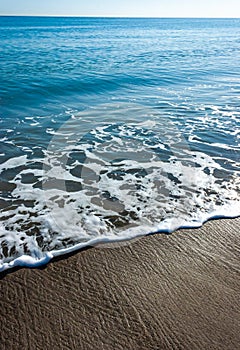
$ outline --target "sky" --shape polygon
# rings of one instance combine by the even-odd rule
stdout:
[[[240,18],[240,0],[0,0],[0,15],[39,15],[62,16],[90,16],[123,17],[234,17]]]

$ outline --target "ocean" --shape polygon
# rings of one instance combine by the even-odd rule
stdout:
[[[47,263],[51,258],[88,246],[104,247],[130,243],[130,239],[157,232],[170,233],[182,227],[198,227],[211,218],[236,217],[240,215],[239,179],[240,145],[240,19],[97,18],[27,17],[0,17],[0,67],[1,71],[0,104],[0,271],[17,266],[36,266]]]

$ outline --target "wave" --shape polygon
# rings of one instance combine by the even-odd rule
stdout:
[[[232,147],[222,144],[223,154],[206,149],[206,143],[212,149],[219,149],[219,144],[211,144],[209,140],[198,138],[196,147],[196,134],[193,129],[186,134],[188,129],[185,124],[185,136],[181,129],[180,118],[166,116],[158,110],[137,104],[115,103],[100,105],[70,117],[58,130],[50,129],[45,130],[52,138],[47,149],[43,149],[37,158],[31,155],[21,155],[8,159],[0,165],[0,170],[2,193],[1,200],[2,204],[0,234],[1,271],[16,266],[36,266],[46,263],[52,258],[91,245],[109,242],[118,242],[157,232],[171,232],[183,227],[198,227],[211,218],[222,217],[237,217],[240,213],[238,159],[234,151],[237,146]],[[188,120],[187,126],[193,125],[192,120]],[[219,135],[224,124],[220,123]],[[232,130],[227,123],[227,131]],[[227,140],[219,137],[219,141]]]

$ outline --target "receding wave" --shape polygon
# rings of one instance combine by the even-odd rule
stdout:
[[[194,116],[188,108],[182,124],[180,116],[173,113],[164,114],[163,110],[157,106],[152,108],[137,104],[121,103],[116,104],[110,103],[96,106],[86,111],[72,114],[59,129],[47,128],[45,134],[52,136],[47,148],[36,149],[32,146],[32,152],[5,159],[0,166],[1,206],[0,246],[1,270],[20,265],[35,266],[46,262],[54,256],[63,254],[89,245],[126,240],[155,232],[171,232],[181,227],[198,227],[210,217],[232,217],[240,215],[239,186],[239,150],[237,126],[238,118],[231,110],[219,111],[216,117],[216,107],[212,106],[201,107],[211,111],[212,116],[199,118],[193,123]],[[172,112],[174,107],[166,101],[164,111],[168,107]],[[30,118],[31,123],[38,124],[38,116]],[[214,126],[214,135],[207,133]]]

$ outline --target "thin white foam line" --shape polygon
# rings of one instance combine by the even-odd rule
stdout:
[[[15,267],[21,267],[36,268],[45,265],[51,261],[54,257],[63,256],[77,251],[82,249],[86,247],[95,246],[108,243],[114,243],[127,241],[144,236],[153,234],[164,233],[169,234],[174,232],[180,229],[194,229],[202,227],[204,223],[212,219],[231,219],[235,218],[240,217],[240,212],[231,214],[233,215],[220,214],[216,211],[210,215],[205,215],[203,220],[189,223],[190,224],[185,223],[172,229],[164,228],[160,229],[161,225],[155,229],[146,231],[139,232],[139,234],[130,235],[123,238],[122,236],[116,237],[103,236],[91,239],[89,241],[77,244],[71,247],[59,250],[54,250],[50,252],[46,252],[45,256],[39,259],[37,259],[27,255],[23,255],[15,259],[9,263],[3,263],[0,268],[0,272],[2,272]]]

